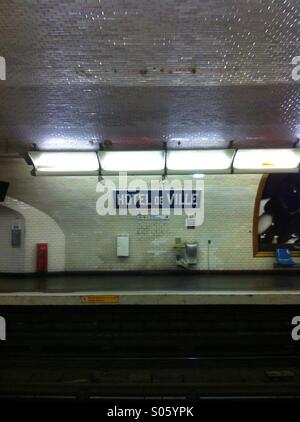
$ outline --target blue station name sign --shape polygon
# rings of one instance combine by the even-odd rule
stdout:
[[[200,208],[202,199],[202,190],[156,190],[115,190],[113,194],[114,198],[114,204],[116,209],[132,208],[141,209],[182,209],[195,209]]]

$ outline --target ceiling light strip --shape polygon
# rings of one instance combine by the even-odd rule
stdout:
[[[253,149],[193,150],[152,151],[122,151],[72,152],[33,151],[28,153],[29,161],[34,166],[33,175],[67,175],[78,176],[89,175],[102,176],[117,175],[121,172],[125,172],[131,175],[164,175],[167,171],[167,175],[217,174],[286,173],[299,173],[300,149],[282,149]]]

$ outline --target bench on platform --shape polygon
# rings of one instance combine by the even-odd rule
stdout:
[[[291,255],[290,250],[286,248],[277,248],[276,251],[276,261],[273,265],[274,268],[277,268],[289,270],[300,269],[300,264],[296,264],[293,259]]]

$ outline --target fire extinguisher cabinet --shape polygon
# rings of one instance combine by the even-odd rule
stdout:
[[[46,243],[41,243],[37,244],[37,272],[40,273],[46,273],[48,270],[48,244]]]

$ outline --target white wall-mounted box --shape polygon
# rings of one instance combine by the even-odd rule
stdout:
[[[129,235],[118,235],[117,238],[117,256],[120,257],[128,257],[129,255]]]

